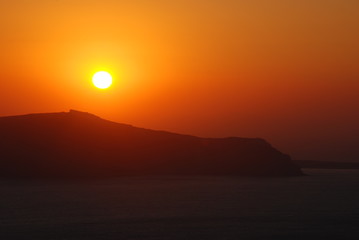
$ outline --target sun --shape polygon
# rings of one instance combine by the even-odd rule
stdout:
[[[95,86],[100,89],[105,89],[109,88],[112,84],[112,77],[108,72],[104,71],[100,71],[96,73],[95,73],[92,78],[92,81]]]

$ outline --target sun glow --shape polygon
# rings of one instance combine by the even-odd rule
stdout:
[[[109,88],[112,84],[112,77],[109,73],[104,71],[102,71],[95,73],[93,76],[92,81],[95,86],[100,89],[105,89]]]

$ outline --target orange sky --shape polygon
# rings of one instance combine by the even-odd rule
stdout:
[[[359,161],[359,0],[307,0],[295,1],[273,0],[250,0],[173,1],[157,0],[151,1],[137,0],[129,1],[107,0],[15,0],[1,2],[0,15],[1,36],[0,41],[0,115],[8,115],[41,112],[66,111],[71,108],[90,112],[108,119],[144,127],[212,137],[235,136],[262,137],[270,141],[274,146],[298,159]],[[106,70],[113,74],[114,84],[109,90],[100,91],[91,85],[91,75],[98,70]]]

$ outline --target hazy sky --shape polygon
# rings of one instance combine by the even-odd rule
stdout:
[[[0,115],[8,115],[41,112],[66,111],[71,108],[91,112],[105,118],[144,127],[212,137],[234,136],[261,137],[270,141],[274,146],[298,159],[329,160],[359,160],[359,0],[211,0],[155,1],[127,0],[0,0],[0,52]],[[101,91],[91,86],[91,75],[98,70],[106,70],[113,74],[114,84],[109,90]]]

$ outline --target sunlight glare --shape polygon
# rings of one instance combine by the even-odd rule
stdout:
[[[95,73],[92,79],[93,83],[97,88],[101,89],[105,89],[109,88],[112,84],[112,77],[109,73],[104,71],[100,71],[100,72]]]

